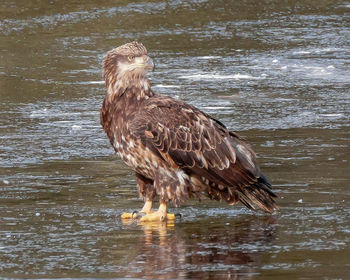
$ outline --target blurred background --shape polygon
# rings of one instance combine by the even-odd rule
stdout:
[[[298,1],[294,0],[186,1],[81,1],[1,0],[0,5],[0,276],[15,278],[84,278],[259,279],[345,279],[349,276],[350,208],[350,148],[350,70],[350,2],[343,0]],[[119,217],[122,212],[141,208],[143,203],[137,198],[134,175],[116,156],[99,124],[99,111],[105,92],[101,71],[103,57],[108,50],[133,40],[143,42],[156,65],[155,71],[149,75],[154,91],[184,100],[219,119],[249,142],[258,155],[261,168],[279,196],[280,212],[272,216],[207,200],[188,202],[180,208],[170,210],[182,214],[182,219],[174,224],[123,224]]]

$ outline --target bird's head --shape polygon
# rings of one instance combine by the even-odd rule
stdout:
[[[109,51],[106,56],[103,63],[103,70],[107,88],[112,86],[111,91],[116,90],[116,87],[123,87],[125,88],[129,86],[141,85],[144,83],[147,70],[153,70],[154,66],[152,59],[147,55],[147,51],[143,44],[134,41],[130,43],[125,44]]]

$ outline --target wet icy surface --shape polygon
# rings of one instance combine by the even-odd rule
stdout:
[[[345,1],[288,1],[283,4],[278,1],[241,1],[233,4],[223,1],[126,2],[119,6],[113,1],[77,3],[1,1],[0,9],[0,277],[132,278],[211,279],[281,279],[313,278],[318,279],[346,279],[349,274],[350,209],[349,198],[350,83],[349,6]],[[251,212],[239,206],[232,207],[206,200],[189,202],[173,212],[181,212],[183,218],[174,225],[124,225],[119,218],[122,211],[138,209],[143,205],[137,197],[133,173],[115,156],[99,124],[99,109],[105,92],[101,74],[101,62],[107,50],[134,39],[142,40],[156,64],[156,69],[150,76],[154,90],[186,101],[213,115],[245,138],[258,154],[261,167],[280,197],[281,213],[271,216]]]

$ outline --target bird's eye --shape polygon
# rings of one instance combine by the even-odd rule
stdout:
[[[131,55],[132,56],[128,56],[128,60],[131,61],[133,61],[135,57]]]

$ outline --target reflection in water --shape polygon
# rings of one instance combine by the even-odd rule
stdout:
[[[218,221],[218,225],[215,221],[206,220],[190,224],[181,223],[177,224],[171,223],[145,223],[140,225],[144,233],[140,241],[135,243],[136,256],[128,265],[128,277],[144,277],[152,279],[158,278],[183,279],[250,279],[259,273],[257,264],[262,250],[266,246],[270,246],[270,242],[274,239],[275,227],[275,218],[269,217],[258,219],[252,217],[246,219]]]

